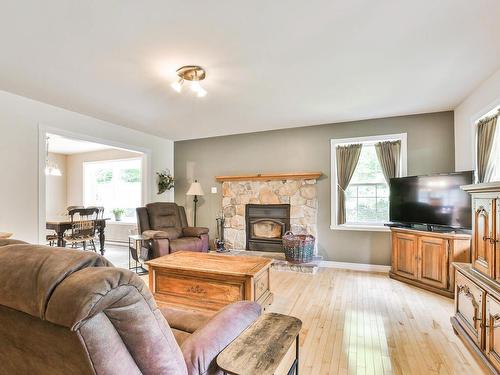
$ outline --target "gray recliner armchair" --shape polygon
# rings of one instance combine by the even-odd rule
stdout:
[[[215,361],[218,354],[260,315],[260,306],[253,302],[239,302],[229,305],[212,317],[204,314],[169,308],[158,308],[148,288],[136,274],[126,269],[116,268],[100,255],[71,249],[32,245],[12,240],[0,240],[0,374],[11,374],[64,375],[68,374],[127,375],[153,374],[158,375],[206,375],[222,374]]]
[[[178,251],[185,251],[208,252],[209,244],[208,228],[202,227],[189,227],[187,221],[186,214],[184,208],[174,203],[166,202],[158,202],[148,204],[144,207],[136,208],[138,220],[138,232],[149,238],[144,252],[143,250],[141,256],[144,260],[155,258]]]

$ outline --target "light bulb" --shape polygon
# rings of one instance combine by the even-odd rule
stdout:
[[[207,91],[205,90],[200,86],[199,90],[197,92],[197,96],[199,97],[203,97],[207,95]]]
[[[197,93],[201,90],[202,90],[202,88],[199,82],[197,81],[192,81],[190,86],[191,90]]]
[[[180,93],[182,90],[182,86],[183,80],[181,79],[171,84],[171,86],[176,92]]]
[[[191,84],[191,90],[195,92],[197,92],[196,93],[198,97],[202,97],[206,96],[207,92],[206,89],[205,91],[199,82],[200,81],[192,81]]]

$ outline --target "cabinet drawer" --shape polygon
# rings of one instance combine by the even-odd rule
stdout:
[[[479,287],[472,281],[457,271],[456,275],[455,292],[455,305],[456,311],[455,315],[460,324],[468,333],[470,337],[480,348],[484,348],[484,344],[482,336],[482,323],[485,300],[485,291]]]
[[[210,303],[216,305],[224,306],[233,302],[244,300],[244,287],[242,283],[236,283],[220,282],[216,280],[204,280],[200,278],[194,278],[178,275],[160,272],[156,272],[155,283],[155,298],[162,301],[174,303],[181,299],[186,299],[203,303]]]
[[[486,337],[486,354],[491,362],[497,370],[500,370],[500,302],[495,298],[487,294],[486,299],[486,315],[485,319]]]

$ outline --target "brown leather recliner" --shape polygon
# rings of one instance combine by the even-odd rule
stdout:
[[[142,253],[142,258],[147,259],[152,259],[178,251],[208,252],[209,243],[208,228],[202,227],[189,227],[187,221],[186,214],[184,208],[174,203],[166,202],[158,202],[148,204],[144,207],[140,207],[136,209],[138,218],[138,231],[150,239],[147,243],[146,254]]]
[[[28,244],[12,240],[0,240],[0,374],[19,375],[23,374],[54,375],[78,374],[87,375],[139,375],[144,374],[167,375],[217,375],[222,374],[216,363],[216,356],[260,315],[262,309],[255,302],[241,301],[227,306],[212,317],[204,314],[166,307],[158,308],[149,290],[140,277],[128,270],[114,267],[104,257],[90,252]]]

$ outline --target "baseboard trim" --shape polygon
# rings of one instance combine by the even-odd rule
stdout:
[[[351,270],[369,272],[389,273],[391,266],[370,264],[356,263],[341,262],[331,261],[326,261],[324,260],[319,262],[319,267],[330,268],[334,268]]]

